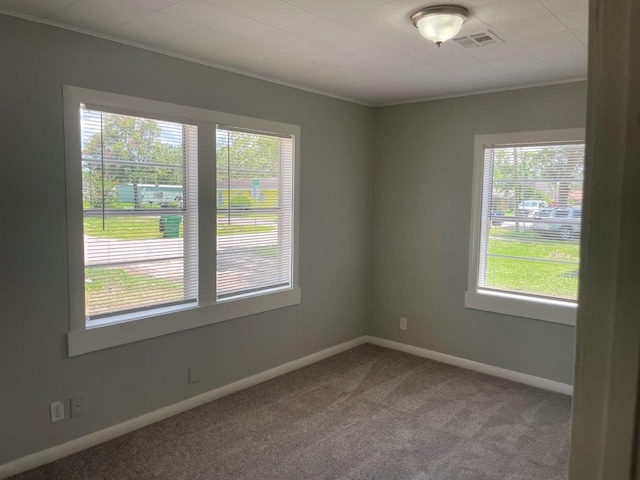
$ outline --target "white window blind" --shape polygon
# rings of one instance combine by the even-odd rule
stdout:
[[[478,261],[477,289],[530,295],[536,297],[574,301],[577,297],[584,163],[584,143],[566,142],[543,144],[485,145],[483,154],[484,164],[482,186],[481,226]]]
[[[85,282],[85,313],[89,323],[107,317],[197,301],[198,288],[197,221],[197,127],[169,121],[107,112],[98,107],[84,106],[81,111],[82,174]]]
[[[216,136],[217,180],[217,299],[221,301],[266,292],[292,288],[293,216],[293,137],[241,130],[228,127],[218,127]]]

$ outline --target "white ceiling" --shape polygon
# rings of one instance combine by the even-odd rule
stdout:
[[[439,48],[421,37],[408,18],[411,13],[423,7],[444,2],[429,0],[0,0],[0,7],[3,11],[150,47],[243,73],[371,105],[382,105],[585,78],[587,69],[587,0],[462,0],[454,2],[470,9],[471,17],[464,25],[461,34],[491,29],[504,39],[506,43],[466,49],[450,41]]]

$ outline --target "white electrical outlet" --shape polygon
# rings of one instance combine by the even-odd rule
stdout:
[[[407,318],[405,317],[400,317],[400,323],[399,328],[402,330],[407,330]]]
[[[87,413],[87,400],[85,395],[79,395],[71,399],[70,403],[70,407],[71,417],[74,418],[81,416]]]
[[[57,401],[50,404],[50,417],[51,423],[56,423],[56,422],[64,420],[65,416],[64,411],[64,405],[62,401]]]

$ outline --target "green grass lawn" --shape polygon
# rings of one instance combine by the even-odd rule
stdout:
[[[257,225],[234,225],[218,224],[217,228],[217,232],[219,236],[233,235],[241,234],[245,234],[266,233],[274,230],[276,228],[271,226]]]
[[[152,277],[147,275],[130,273],[125,268],[85,268],[85,298],[87,315],[94,315],[113,310],[124,310],[157,303],[159,297],[164,301],[171,301],[183,299],[183,287],[179,284],[168,280]],[[118,305],[106,304],[104,299],[106,294],[112,295]],[[129,301],[124,300],[129,297]]]
[[[84,233],[90,236],[123,240],[139,240],[158,239],[163,238],[163,234],[159,228],[159,217],[149,217],[123,216],[121,217],[106,217],[103,229],[103,219],[99,217],[86,217],[84,220]],[[218,235],[224,236],[229,235],[264,233],[273,231],[276,227],[256,224],[244,225],[218,223]],[[179,233],[179,237],[183,237],[183,223],[180,221]]]
[[[495,235],[492,230],[489,241],[489,254],[506,255],[526,257],[546,259],[552,259],[579,262],[579,244],[574,241],[550,241],[546,238],[544,243],[540,243],[540,238],[536,235],[532,236],[528,233],[519,238],[513,236]]]
[[[170,280],[152,276],[143,271],[136,271],[134,267],[124,267],[122,268],[86,268],[85,273],[86,284],[85,295],[87,315],[93,315],[116,310],[123,310],[170,301],[183,299],[183,288],[180,284]],[[102,217],[88,217],[84,219],[84,233],[90,236],[122,240],[138,240],[161,239],[163,235],[159,228],[159,217],[124,216],[120,217],[106,217],[104,227]],[[218,221],[218,235],[231,235],[265,233],[275,230],[275,226],[258,224],[251,222],[247,224],[228,224]],[[276,246],[266,246],[257,253],[266,258],[275,258],[278,253]],[[179,229],[179,237],[183,237],[183,225],[181,221]],[[266,221],[273,219],[277,220],[276,216],[267,216]],[[108,305],[105,300],[107,296],[113,299]]]
[[[540,237],[530,232],[515,232],[502,228],[493,227],[491,231],[488,248],[487,271],[486,286],[490,288],[513,290],[542,295],[577,299],[578,277],[579,243],[570,241],[548,241],[539,244]],[[531,259],[540,259],[540,261],[511,258],[493,257],[490,255],[502,255],[516,257],[527,257]],[[558,263],[558,261],[569,262],[571,263]]]
[[[259,213],[249,210],[244,211],[234,211],[232,214],[232,218],[245,218],[265,220],[267,221],[276,222],[278,221],[278,215],[273,213]],[[228,217],[226,213],[218,213],[217,216],[219,222],[223,220],[226,221]]]
[[[84,233],[90,236],[123,240],[142,240],[163,238],[163,234],[159,229],[159,218],[149,217],[124,216],[122,217],[106,217],[103,229],[103,219],[99,217],[88,217],[84,218]],[[179,232],[181,238],[183,234],[183,225],[181,221]]]
[[[517,232],[507,228],[491,227],[488,250],[486,286],[490,288],[513,290],[542,295],[577,299],[578,279],[579,244],[575,241],[554,241],[546,238],[542,243],[540,237],[528,230]],[[152,303],[160,292],[165,300],[174,300],[182,298],[182,286],[173,282],[138,273],[131,273],[123,268],[96,268],[86,270],[86,278],[92,281],[86,285],[86,299],[90,314],[95,314],[113,307],[100,307],[99,300],[105,290],[115,291],[125,297],[132,292],[136,292],[134,304],[119,304],[117,309],[125,309]],[[102,219],[95,217],[84,218],[86,235],[125,240],[137,240],[162,238],[157,217],[107,217],[106,230],[102,229]],[[218,223],[218,234],[225,235],[259,233],[272,231],[276,227],[261,225],[242,225]],[[261,254],[267,258],[276,257],[277,247],[266,247]],[[516,258],[504,258],[499,256],[517,257]],[[180,237],[183,232],[180,225]],[[518,257],[527,257],[527,260]]]

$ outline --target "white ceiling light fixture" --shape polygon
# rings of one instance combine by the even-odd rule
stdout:
[[[438,5],[424,8],[412,14],[410,18],[423,37],[434,42],[439,47],[444,42],[456,36],[460,30],[463,24],[468,18],[470,14],[466,8],[454,5]]]

